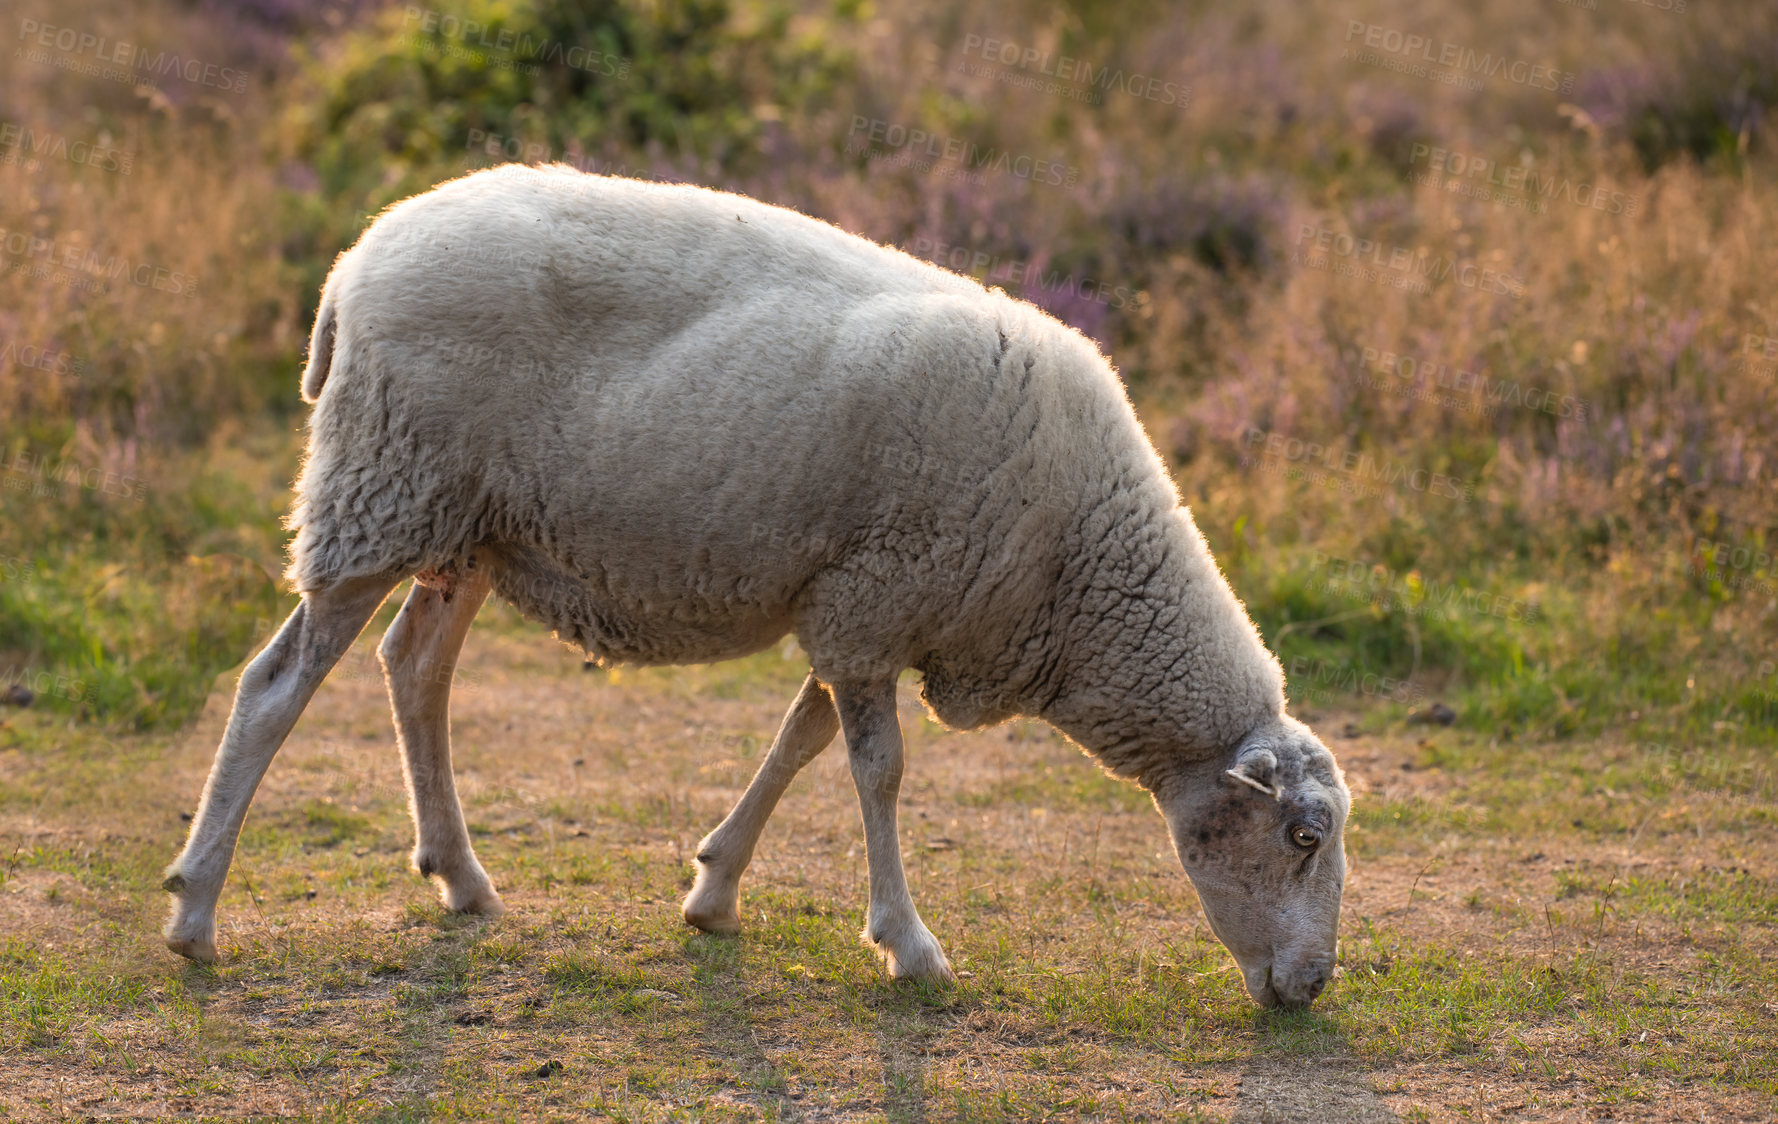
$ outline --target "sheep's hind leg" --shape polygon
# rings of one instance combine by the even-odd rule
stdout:
[[[739,801],[720,825],[701,842],[696,853],[697,874],[695,884],[683,903],[682,914],[688,923],[710,933],[734,933],[740,929],[737,906],[739,880],[750,861],[763,828],[794,777],[829,744],[841,725],[829,691],[811,672],[789,710],[767,756]]]
[[[864,938],[884,955],[891,977],[939,981],[952,978],[951,968],[940,946],[919,917],[909,894],[901,859],[897,826],[897,802],[903,767],[903,744],[896,711],[894,676],[882,680],[857,684],[834,684],[834,694],[845,733],[851,769],[858,794],[866,838],[870,899]]]
[[[240,678],[230,716],[185,846],[166,871],[163,888],[174,895],[171,917],[163,932],[169,949],[193,960],[208,962],[217,959],[215,908],[229,870],[238,835],[254,793],[270,763],[325,676],[346,651],[396,583],[394,575],[353,580],[331,589],[309,592],[269,644],[247,667]]]
[[[450,691],[463,641],[491,586],[485,570],[475,567],[417,580],[379,647],[401,750],[417,839],[411,862],[421,875],[438,879],[445,906],[452,911],[493,915],[503,912],[501,899],[473,852],[454,785],[451,758],[449,724]]]

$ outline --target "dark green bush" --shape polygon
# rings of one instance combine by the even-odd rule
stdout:
[[[564,159],[595,171],[606,167],[743,171],[758,160],[760,136],[772,123],[821,103],[850,72],[849,59],[814,25],[782,5],[742,13],[725,0],[535,0],[523,3],[463,0],[438,7],[394,6],[370,28],[348,35],[309,71],[318,98],[297,113],[294,132],[298,156],[314,164],[326,199],[350,201],[365,213],[419,190],[466,166],[505,159],[535,162]]]

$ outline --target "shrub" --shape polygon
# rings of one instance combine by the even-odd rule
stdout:
[[[350,34],[309,68],[316,100],[298,110],[293,124],[296,153],[315,165],[324,198],[353,201],[366,212],[424,188],[473,162],[566,160],[588,167],[714,168],[737,174],[756,162],[760,138],[771,122],[807,109],[847,74],[847,58],[821,35],[819,23],[794,22],[789,8],[776,7],[744,19],[724,0],[594,0],[584,3],[567,0],[464,0],[437,8],[391,7],[367,29]]]

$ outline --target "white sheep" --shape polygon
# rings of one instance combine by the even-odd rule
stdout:
[[[438,880],[449,909],[496,914],[503,905],[471,848],[451,779],[447,709],[450,669],[489,588],[599,660],[662,664],[726,659],[762,650],[794,631],[813,667],[759,772],[729,816],[701,843],[684,917],[706,931],[738,929],[737,886],[770,812],[796,774],[843,728],[865,827],[871,886],[865,935],[897,977],[947,978],[950,964],[911,903],[897,847],[896,798],[903,764],[894,688],[902,668],[921,670],[925,702],[946,725],[967,729],[1025,714],[1052,722],[1111,771],[1151,791],[1212,922],[1260,1003],[1310,1003],[1331,973],[1344,871],[1342,831],[1350,800],[1331,753],[1284,709],[1282,673],[1217,568],[1108,362],[1090,341],[1024,302],[792,211],[704,189],[509,165],[456,180],[390,208],[336,264],[324,288],[302,390],[315,409],[294,511],[290,578],[303,600],[270,644],[247,668],[186,846],[168,870],[170,948],[196,960],[216,957],[214,909],[253,789],[318,685],[400,580],[416,583],[380,646],[413,803],[416,869]]]

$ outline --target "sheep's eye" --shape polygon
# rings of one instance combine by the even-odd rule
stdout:
[[[1313,848],[1320,842],[1320,836],[1314,829],[1300,825],[1292,829],[1291,836],[1294,843],[1305,849]]]

